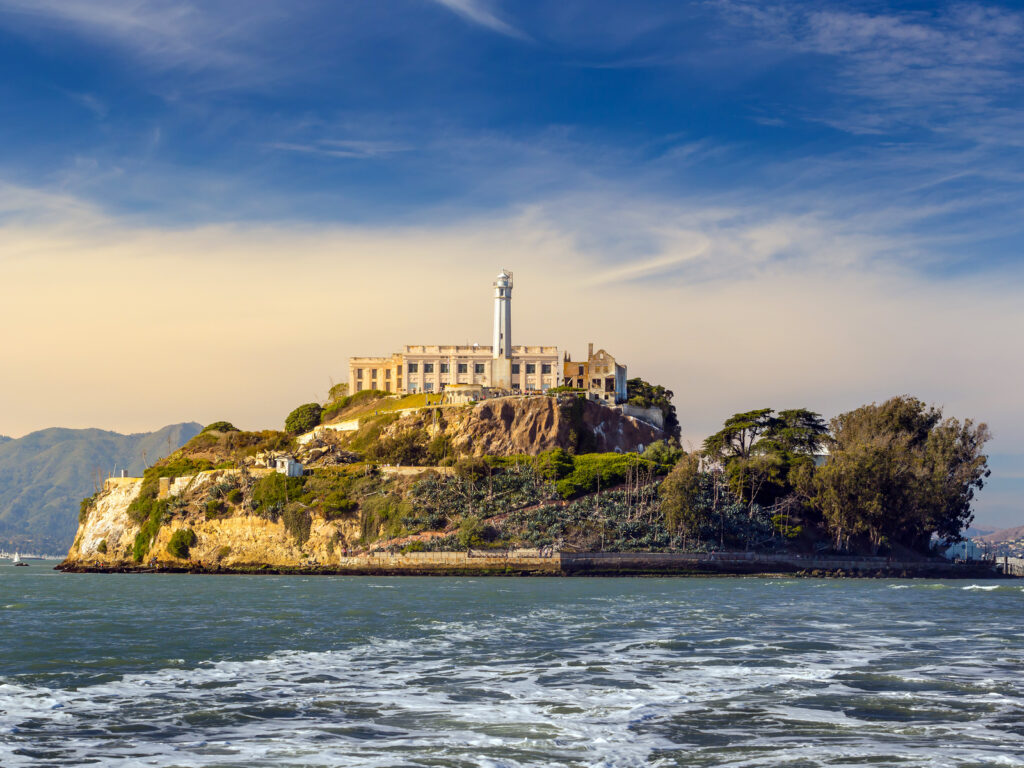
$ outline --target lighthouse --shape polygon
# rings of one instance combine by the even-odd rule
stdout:
[[[503,268],[493,284],[494,290],[494,320],[492,354],[492,386],[510,389],[512,384],[511,373],[512,348],[511,333],[511,296],[513,284],[513,274]]]

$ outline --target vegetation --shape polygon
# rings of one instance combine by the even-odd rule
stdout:
[[[297,545],[301,547],[308,539],[310,534],[312,518],[305,506],[298,502],[291,502],[286,505],[281,513],[281,519],[287,532],[293,537]]]
[[[84,498],[80,501],[78,521],[80,525],[85,522],[88,517],[89,510],[99,494],[99,492],[97,492],[92,495]]]
[[[664,429],[667,434],[678,442],[680,435],[680,427],[676,413],[675,407],[672,401],[675,393],[659,385],[653,385],[639,378],[627,379],[627,403],[642,408],[656,407],[662,410],[664,421]]]
[[[234,425],[226,421],[217,421],[208,425],[201,430],[200,434],[211,432],[220,432],[222,433],[235,432],[239,431]]]
[[[285,431],[292,435],[299,435],[310,431],[321,423],[322,413],[322,408],[320,404],[316,403],[308,403],[299,406],[288,415],[285,421]]]
[[[428,436],[425,430],[419,429],[407,429],[392,436],[380,438],[369,447],[366,452],[366,458],[371,461],[397,465],[416,466],[424,464],[428,456]]]
[[[972,520],[971,502],[990,474],[983,448],[991,435],[986,425],[943,417],[941,409],[927,406],[917,399],[903,395],[879,404],[867,405],[832,419],[833,448],[828,461],[813,474],[811,503],[819,510],[838,547],[852,536],[866,536],[874,552],[886,544],[896,544],[927,552],[933,535],[947,541],[957,541]]]
[[[255,509],[261,514],[272,517],[284,509],[286,505],[302,496],[304,485],[304,477],[289,477],[276,472],[262,476],[254,483],[251,493],[251,498]]]
[[[105,539],[97,543],[96,551],[101,554],[106,554],[108,550],[107,543]]]
[[[191,529],[180,529],[173,532],[167,546],[167,551],[173,556],[180,559],[188,559],[190,555],[190,548],[196,543],[197,539],[195,532]]]

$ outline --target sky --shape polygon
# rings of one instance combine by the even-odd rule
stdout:
[[[1010,3],[849,2],[425,0],[317,1],[0,0],[0,434],[16,436],[51,425],[145,431],[173,422],[229,420],[244,428],[279,427],[294,405],[324,398],[331,383],[345,380],[349,355],[386,354],[408,343],[489,343],[491,281],[501,267],[515,270],[514,343],[552,344],[579,356],[591,341],[627,362],[629,371],[673,389],[686,445],[696,445],[734,411],[807,406],[827,416],[905,392],[991,426],[993,479],[977,504],[977,526],[993,528],[1024,523],[1024,290],[1024,9]]]

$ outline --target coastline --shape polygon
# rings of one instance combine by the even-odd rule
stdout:
[[[145,564],[78,561],[62,561],[54,570],[71,573],[166,573],[264,575],[436,576],[554,576],[571,577],[594,576],[785,576],[816,577],[986,579],[1015,577],[1002,574],[992,563],[956,563],[934,560],[893,560],[882,557],[835,557],[788,555],[762,555],[744,552],[706,553],[608,552],[560,553],[544,556],[469,551],[465,552],[416,552],[404,554],[379,553],[341,558],[336,562],[293,566],[258,563],[234,563],[229,565],[158,561]]]

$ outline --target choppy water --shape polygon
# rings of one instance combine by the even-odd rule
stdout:
[[[1024,766],[1024,590],[1019,582],[960,582],[743,579],[464,579],[62,575],[39,564],[21,570],[0,562],[0,766],[549,766]]]

